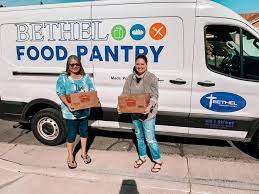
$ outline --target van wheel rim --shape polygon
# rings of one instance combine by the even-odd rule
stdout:
[[[39,132],[40,136],[47,140],[53,140],[57,138],[59,134],[59,130],[60,132],[58,125],[54,119],[47,117],[43,117],[38,121],[37,126],[38,134]]]

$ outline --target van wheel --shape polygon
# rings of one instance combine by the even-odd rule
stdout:
[[[250,144],[251,149],[251,151],[252,149],[254,153],[256,158],[259,159],[259,130],[258,130],[252,139],[251,144],[250,142],[251,146]]]
[[[254,158],[259,159],[259,131],[257,131],[255,135],[253,137],[251,141],[252,142],[238,142],[232,141],[233,145],[243,152]]]
[[[59,144],[64,143],[66,135],[66,130],[64,122],[61,114],[58,110],[51,108],[47,108],[42,110],[41,110],[34,115],[32,119],[31,126],[33,133],[37,140],[46,145],[54,146]]]

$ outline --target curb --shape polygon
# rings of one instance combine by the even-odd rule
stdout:
[[[112,176],[116,181],[121,182],[122,178],[121,177],[135,178],[144,180],[149,181],[154,181],[172,183],[188,184],[188,177],[183,178],[179,178],[170,176],[159,176],[147,174],[140,174],[136,176],[136,174],[118,171],[105,170],[101,169],[90,170],[88,169],[82,170],[72,169],[74,170],[51,167],[46,167],[28,166],[18,163],[0,158],[0,168],[4,170],[9,171],[16,173],[29,174],[39,175],[60,178],[68,178],[76,180],[83,180],[89,182],[100,182],[104,180],[109,182]],[[244,190],[255,191],[259,191],[259,184],[251,183],[247,182],[227,180],[215,179],[205,179],[201,178],[191,177],[190,180],[192,185],[193,184],[225,188]]]

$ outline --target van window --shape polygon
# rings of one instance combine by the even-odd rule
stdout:
[[[207,64],[209,69],[228,75],[238,77],[240,76],[240,32],[239,28],[235,27],[225,26],[208,26],[206,29],[206,48]]]
[[[252,35],[246,31],[238,27],[221,25],[213,25],[211,26],[207,26],[205,30],[205,37],[206,55],[207,67],[211,70],[215,72],[223,74],[227,76],[246,79],[257,81],[259,80],[259,44],[258,40]]]
[[[243,70],[244,78],[249,79],[255,80],[259,80],[259,40],[252,35],[248,32],[243,30],[243,40],[242,38],[243,44],[243,66]]]

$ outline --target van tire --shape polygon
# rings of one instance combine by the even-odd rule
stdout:
[[[60,112],[57,110],[53,108],[47,108],[37,112],[33,117],[31,123],[31,128],[36,139],[40,141],[42,143],[46,145],[54,146],[59,145],[65,142],[66,134],[66,129],[64,121]]]
[[[255,134],[253,138],[252,139],[252,143],[254,146],[253,145],[255,153],[255,154],[258,160],[259,156],[259,129]]]

